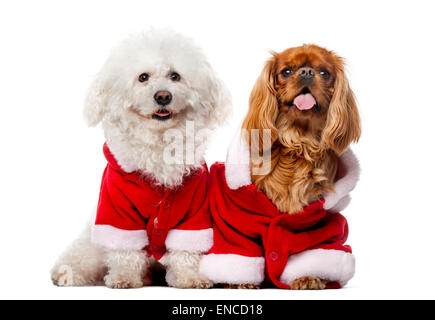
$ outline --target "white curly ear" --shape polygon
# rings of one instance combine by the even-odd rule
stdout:
[[[229,91],[224,84],[216,75],[214,71],[208,64],[204,72],[206,72],[207,90],[205,94],[205,99],[200,102],[204,105],[210,105],[212,109],[211,115],[218,125],[223,125],[226,121],[231,113],[231,109],[232,101],[231,95]]]
[[[224,84],[220,79],[216,79],[217,84],[216,89],[217,93],[216,94],[214,106],[215,112],[215,116],[219,125],[222,125],[226,122],[230,115],[232,110],[232,98],[230,92]]]
[[[103,118],[106,108],[107,100],[107,89],[99,76],[97,76],[94,80],[91,86],[88,90],[87,96],[85,100],[84,116],[86,123],[90,126],[96,126]]]

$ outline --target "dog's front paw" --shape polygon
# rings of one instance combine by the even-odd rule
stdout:
[[[86,284],[86,282],[84,278],[80,276],[80,274],[74,271],[72,267],[68,265],[62,265],[60,266],[55,266],[51,271],[51,278],[54,285],[59,286],[82,286]]]
[[[213,282],[207,279],[197,279],[192,282],[193,284],[191,288],[202,289],[208,289],[213,287]]]
[[[213,287],[213,282],[207,279],[195,278],[186,278],[182,279],[179,279],[173,283],[173,286],[180,289],[208,289]]]
[[[187,273],[183,273],[176,276],[172,270],[168,270],[166,276],[166,281],[168,285],[176,288],[183,289],[187,289],[191,288],[196,289],[207,289],[213,287],[214,283],[201,275],[195,273],[191,274]]]
[[[118,273],[108,273],[104,278],[105,285],[110,288],[117,289],[138,288],[142,287],[144,285],[140,276],[131,275]]]
[[[308,276],[309,277],[303,277],[295,280],[290,284],[291,289],[296,290],[321,290],[325,289],[326,285],[326,282],[316,277],[312,277]]]

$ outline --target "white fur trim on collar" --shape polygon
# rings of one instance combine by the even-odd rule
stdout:
[[[310,276],[317,277],[323,280],[331,281],[338,281],[342,287],[353,277],[355,269],[355,259],[353,255],[344,251],[336,250],[315,249],[305,251],[290,256],[279,281],[285,284],[290,285],[293,281],[302,277]]]
[[[229,188],[234,190],[247,185],[251,185],[250,162],[250,154],[249,147],[244,138],[239,131],[231,143],[227,155],[225,169],[225,175],[227,183]]]
[[[233,254],[210,254],[203,257],[200,263],[199,272],[215,283],[228,284],[249,284],[260,285],[264,280],[264,273],[265,261],[263,257],[249,257]]]
[[[337,174],[338,178],[334,185],[335,192],[324,195],[325,201],[324,208],[331,211],[337,211],[342,210],[349,204],[350,200],[348,195],[355,187],[359,179],[360,171],[358,160],[350,148],[339,157],[338,172]],[[249,147],[239,131],[231,143],[228,150],[225,171],[225,176],[229,188],[235,190],[241,187],[246,186],[251,184]]]
[[[193,252],[206,252],[212,248],[213,244],[213,228],[198,230],[178,230],[174,229],[169,231],[166,239],[165,244],[167,249],[178,250]]]
[[[340,156],[338,165],[337,180],[334,184],[334,188],[335,192],[327,193],[324,198],[325,200],[324,209],[333,211],[334,207],[337,206],[342,210],[346,207],[350,200],[349,201],[345,199],[349,194],[355,187],[359,179],[360,173],[360,168],[359,163],[355,155],[350,148]]]
[[[351,201],[351,197],[350,195],[346,195],[336,203],[333,207],[329,208],[326,208],[329,211],[334,213],[336,212],[340,212],[346,208],[349,204]],[[325,195],[328,196],[328,195],[329,194]],[[325,208],[325,204],[324,207]]]

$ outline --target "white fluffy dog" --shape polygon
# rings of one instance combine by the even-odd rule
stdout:
[[[223,122],[229,113],[230,99],[228,92],[207,61],[201,50],[190,39],[168,30],[151,30],[141,34],[132,36],[116,47],[96,77],[89,91],[85,105],[85,118],[90,126],[95,126],[101,121],[108,147],[119,165],[126,172],[136,172],[152,178],[157,186],[164,189],[182,187],[185,177],[202,166],[203,162],[204,144],[208,136],[203,129],[211,129]],[[157,261],[147,256],[146,252],[138,248],[121,250],[95,245],[91,240],[90,226],[83,233],[58,260],[51,272],[53,283],[62,286],[78,286],[103,284],[112,288],[140,287],[151,283],[149,267]],[[166,269],[166,280],[170,286],[185,288],[209,288],[213,283],[198,273],[198,266],[202,253],[168,249],[164,257],[160,260]],[[202,130],[201,139],[194,139],[193,145],[195,152],[193,157],[183,153],[180,161],[169,163],[165,157],[167,142],[166,135],[169,129],[185,133],[189,123],[193,123],[196,132]]]

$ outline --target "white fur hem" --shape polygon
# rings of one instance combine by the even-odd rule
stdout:
[[[353,254],[338,250],[313,249],[315,250],[309,250],[296,254],[290,256],[279,281],[285,284],[290,285],[292,281],[305,276],[312,276],[329,281],[338,281],[342,287],[353,277],[355,269],[355,259]]]
[[[248,257],[232,254],[210,254],[203,257],[200,264],[199,272],[215,283],[234,284],[249,284],[260,285],[264,280],[264,269],[265,261],[263,257]]]
[[[213,245],[213,228],[198,230],[176,230],[174,229],[169,231],[165,242],[166,248],[174,250],[180,250],[192,252],[206,252],[210,250]]]
[[[92,231],[92,242],[97,245],[110,249],[115,250],[140,250],[149,244],[148,236],[145,230],[124,230],[115,228],[109,225],[94,225]]]

